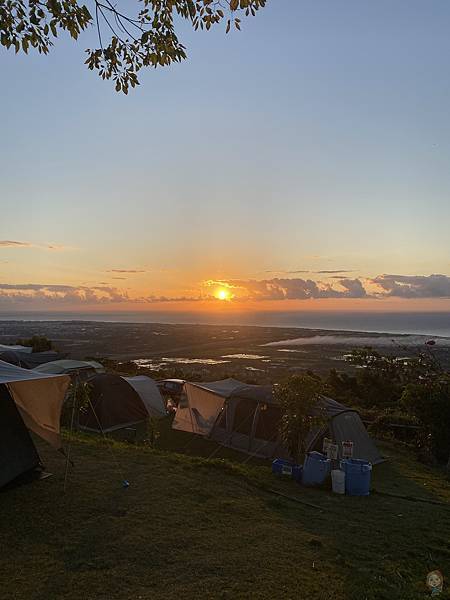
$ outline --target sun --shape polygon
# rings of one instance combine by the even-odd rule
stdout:
[[[215,295],[217,299],[224,301],[225,300],[229,300],[230,298],[230,293],[225,289],[219,289],[216,293]]]

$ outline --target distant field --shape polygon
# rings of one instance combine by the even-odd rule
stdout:
[[[179,376],[192,379],[217,379],[229,376],[251,382],[270,382],[288,374],[310,369],[320,373],[326,373],[333,368],[350,371],[354,368],[345,361],[345,357],[355,346],[372,345],[383,352],[406,356],[414,356],[424,345],[424,338],[417,336],[408,336],[308,329],[246,326],[190,325],[174,325],[153,323],[118,323],[70,321],[52,322],[0,321],[0,343],[12,343],[35,334],[42,334],[53,340],[56,348],[74,358],[108,358],[120,361],[138,361],[138,365],[148,369],[158,376]],[[442,363],[450,368],[450,341],[443,340],[432,350]]]
[[[338,497],[327,491],[301,488],[297,484],[272,477],[269,464],[260,466],[183,456],[115,443],[113,448],[97,437],[78,436],[71,452],[76,466],[70,471],[67,492],[63,494],[64,458],[43,444],[38,446],[52,478],[0,493],[0,597],[5,600],[156,600],[213,599],[412,600],[426,597],[424,578],[430,569],[439,567],[448,578],[450,571],[450,486],[439,471],[412,462],[405,451],[390,446],[382,448],[392,459],[375,469],[373,485],[376,490],[446,503],[442,506],[387,497],[376,493],[368,498]],[[315,506],[300,504],[269,492],[273,488]],[[121,487],[123,477],[131,482],[128,490]]]

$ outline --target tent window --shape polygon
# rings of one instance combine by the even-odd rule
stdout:
[[[241,399],[238,403],[235,410],[234,421],[234,425],[233,429],[238,433],[246,435],[250,435],[251,433],[254,415],[255,411],[257,407],[257,402],[253,401],[254,400]]]
[[[280,418],[281,414],[279,408],[265,404],[261,404],[260,410],[256,426],[255,437],[264,440],[270,440],[274,441],[277,437]]]

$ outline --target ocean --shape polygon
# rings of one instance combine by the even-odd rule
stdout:
[[[406,334],[418,334],[450,337],[450,312],[342,312],[308,311],[237,313],[206,314],[181,312],[176,313],[151,311],[153,312],[110,312],[106,313],[46,312],[30,312],[0,313],[0,320],[43,321],[88,321],[146,323],[242,325],[251,325],[275,327],[292,327],[341,331],[351,331]]]

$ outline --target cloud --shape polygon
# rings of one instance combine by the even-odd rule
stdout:
[[[311,271],[309,270],[267,270],[264,272],[268,273],[287,274],[298,274],[311,273]]]
[[[350,278],[342,277],[332,282],[300,278],[241,279],[211,280],[205,281],[198,292],[194,290],[187,290],[191,295],[170,296],[150,294],[137,297],[130,296],[128,292],[103,282],[96,285],[80,285],[33,283],[0,283],[0,307],[9,309],[27,306],[51,308],[73,305],[83,306],[128,303],[139,305],[147,304],[195,302],[219,302],[210,288],[226,287],[230,292],[231,299],[235,302],[258,301],[309,300],[333,298],[338,299],[353,299],[398,297],[406,299],[415,298],[450,298],[450,276],[436,274],[427,276],[418,275],[414,276],[383,274],[371,279]],[[368,284],[370,291],[366,288]]]
[[[339,280],[339,284],[347,291],[348,297],[355,298],[362,298],[367,297],[367,293],[362,283],[359,279],[355,278],[356,279],[350,279],[346,278]]]
[[[80,304],[103,304],[113,302],[125,302],[129,300],[128,294],[114,287],[105,285],[89,286],[74,286],[62,284],[40,284],[24,283],[18,284],[0,283],[0,305],[17,305],[38,304],[63,305],[71,303]]]
[[[318,282],[311,279],[295,278],[273,278],[261,280],[238,280],[218,281],[210,280],[204,283],[207,287],[216,286],[224,286],[234,289],[234,299],[249,300],[301,300],[325,298],[361,298],[367,296],[365,289],[359,279],[343,279],[339,281],[340,288],[336,288],[328,283]]]
[[[48,250],[57,251],[71,250],[75,248],[73,248],[68,246],[66,246],[59,244],[48,244],[44,245],[36,245],[35,247],[43,248]]]
[[[342,274],[355,272],[353,270],[341,269],[337,270],[324,270],[314,271],[314,273],[321,274]]]
[[[6,308],[30,306],[43,306],[47,308],[52,308],[70,305],[101,305],[128,302],[138,304],[148,304],[178,302],[197,302],[205,299],[201,296],[160,296],[152,295],[137,297],[130,297],[127,292],[102,283],[94,286],[57,284],[21,283],[16,284],[0,283],[0,307]]]
[[[381,295],[389,297],[414,298],[450,298],[450,276],[439,274],[434,274],[427,276],[418,275],[414,276],[384,274],[376,277],[370,280],[382,290]]]
[[[0,240],[0,247],[31,247],[32,245],[31,243],[27,242],[18,241],[12,240]]]
[[[333,282],[327,281],[318,281],[308,278],[274,278],[258,280],[252,279],[233,279],[222,281],[208,280],[204,285],[208,287],[213,286],[224,286],[233,289],[233,300],[301,300],[331,298],[350,298],[354,299],[395,297],[407,299],[422,298],[450,298],[450,276],[439,274],[435,274],[427,276],[419,275],[412,276],[383,274],[370,279],[332,276]]]
[[[35,248],[55,251],[59,251],[71,249],[67,246],[65,246],[58,244],[49,243],[41,244],[36,244],[29,242],[13,240],[0,240],[0,247],[21,248]]]
[[[343,269],[337,269],[335,270],[267,270],[264,272],[269,273],[284,274],[288,275],[293,274],[305,274],[309,273],[318,274],[343,274],[355,272],[353,270]]]
[[[135,269],[112,269],[106,272],[117,273],[131,274],[138,273],[143,273],[147,272],[145,270]]]

